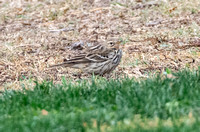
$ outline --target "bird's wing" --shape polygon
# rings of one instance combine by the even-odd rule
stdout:
[[[88,64],[93,63],[97,63],[102,62],[108,60],[108,58],[106,57],[104,57],[98,54],[85,54],[87,55],[83,55],[75,56],[74,58],[67,60],[66,59],[63,63],[51,66],[49,67],[54,67],[63,66],[75,68],[81,69],[88,65]]]

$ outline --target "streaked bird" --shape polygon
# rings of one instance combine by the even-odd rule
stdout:
[[[102,75],[107,74],[114,70],[119,64],[122,57],[122,51],[123,50],[119,49],[119,43],[108,42],[110,43],[107,45],[103,44],[91,45],[87,45],[83,47],[83,53],[68,60],[65,60],[63,63],[51,66],[49,67],[56,67],[60,66],[69,67],[73,68],[80,69],[84,72],[91,73],[98,75]]]

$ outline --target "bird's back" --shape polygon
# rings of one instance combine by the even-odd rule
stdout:
[[[62,64],[54,65],[52,67],[62,66],[74,68],[79,69],[81,69],[86,72],[91,73],[102,75],[106,73],[109,73],[115,69],[119,64],[122,56],[122,52],[121,49],[117,49],[114,45],[107,46],[104,44],[101,45],[99,44],[96,45],[92,45],[88,46],[89,45],[84,46],[83,53],[80,54],[70,59],[64,61]]]

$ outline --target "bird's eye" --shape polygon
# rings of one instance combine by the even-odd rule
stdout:
[[[112,42],[108,43],[112,46],[115,44]]]

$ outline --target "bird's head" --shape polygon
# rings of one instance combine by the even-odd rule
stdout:
[[[111,40],[107,42],[108,47],[115,49],[119,49],[120,45],[122,42],[121,40],[117,39],[113,40]]]

